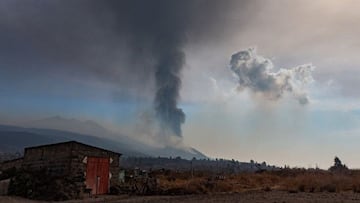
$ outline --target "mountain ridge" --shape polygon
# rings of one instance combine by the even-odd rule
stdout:
[[[126,156],[140,156],[142,157],[147,156],[152,157],[161,156],[165,157],[176,156],[180,156],[187,159],[196,158],[207,158],[205,155],[195,149],[191,148],[192,152],[188,150],[169,146],[162,148],[153,147],[133,140],[127,140],[122,137],[116,137],[112,139],[105,137],[100,137],[63,130],[54,129],[21,127],[12,125],[4,125],[0,124],[0,152],[18,152],[23,150],[23,148],[38,145],[49,144],[59,142],[70,141],[72,140],[118,152]]]

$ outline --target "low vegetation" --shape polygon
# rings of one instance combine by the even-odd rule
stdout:
[[[270,191],[275,190],[286,191],[291,193],[304,192],[308,192],[312,193],[317,192],[339,192],[352,191],[358,193],[360,192],[360,171],[356,170],[351,170],[339,173],[322,170],[288,169],[284,169],[279,171],[256,173],[244,173],[228,175],[220,175],[208,174],[204,172],[195,172],[192,177],[191,172],[171,172],[166,175],[161,173],[157,174],[158,182],[158,186],[160,193],[170,195],[195,194],[233,193],[245,192],[246,191],[257,190]]]
[[[332,193],[352,191],[360,194],[360,170],[349,170],[346,166],[342,164],[339,158],[335,157],[334,164],[329,170],[315,169],[289,168],[285,168],[278,170],[268,171],[260,170],[256,172],[224,173],[216,173],[212,170],[204,171],[187,171],[159,170],[153,171],[148,175],[157,179],[156,189],[153,188],[151,194],[181,195],[186,194],[204,194],[227,193],[238,193],[248,191],[270,191],[275,190],[282,191],[286,191],[290,193],[307,192],[311,193],[320,192],[328,192]]]
[[[59,177],[47,175],[46,170],[32,171],[30,172],[22,169],[16,171],[11,179],[10,184],[8,190],[9,195],[25,197],[30,199],[49,200],[67,200],[79,198],[81,196],[81,192],[75,184],[75,181],[70,179],[66,177]]]

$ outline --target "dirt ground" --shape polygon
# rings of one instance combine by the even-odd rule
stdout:
[[[316,203],[341,202],[360,202],[360,194],[356,194],[351,192],[347,193],[291,193],[279,191],[266,192],[259,191],[255,192],[250,192],[235,194],[228,194],[206,195],[177,196],[171,197],[146,197],[140,198],[136,197],[122,200],[114,202],[119,203],[162,203],[169,202],[173,203],[192,202],[209,203],[226,202],[230,203],[235,202],[240,202],[261,203],[265,202],[278,203],[293,202],[297,203],[304,202]]]
[[[304,202],[316,203],[341,202],[345,203],[350,202],[360,202],[360,193],[347,192],[339,193],[291,193],[283,191],[272,191],[268,192],[260,191],[250,191],[252,192],[247,192],[235,194],[226,194],[204,195],[195,195],[173,196],[103,196],[96,198],[90,198],[82,200],[76,200],[66,201],[62,203],[87,203],[85,202],[94,203],[106,202],[113,203],[171,203],[194,202],[206,203],[229,202],[239,202],[262,203],[264,202],[279,203],[293,202],[297,203]],[[45,202],[28,200],[16,197],[0,197],[0,203],[43,203]]]

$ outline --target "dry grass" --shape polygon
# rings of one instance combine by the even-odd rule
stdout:
[[[352,191],[358,193],[360,192],[360,171],[350,171],[339,173],[334,173],[322,170],[285,169],[280,171],[273,172],[253,173],[244,173],[233,175],[225,175],[224,178],[206,172],[196,173],[192,176],[190,172],[169,172],[165,174],[160,173],[155,176],[159,179],[159,189],[165,194],[179,195],[182,194],[204,194],[227,193],[235,193],[256,190],[270,191],[275,190],[286,191],[291,193],[304,192],[314,193],[315,192],[339,192]]]
[[[286,190],[290,192],[340,192],[349,191],[360,192],[360,172],[355,170],[351,171],[348,171],[340,173],[333,173],[326,171],[322,171],[306,171],[295,175],[291,177],[285,177],[285,179],[281,181],[280,185],[281,185],[280,189]]]

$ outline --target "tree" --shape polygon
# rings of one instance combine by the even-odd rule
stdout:
[[[334,166],[337,167],[342,167],[343,166],[341,160],[336,156],[335,155],[334,162]]]
[[[329,168],[330,171],[334,172],[338,172],[347,171],[348,169],[346,165],[344,164],[342,164],[341,160],[336,156],[335,155],[334,161],[334,165]]]

